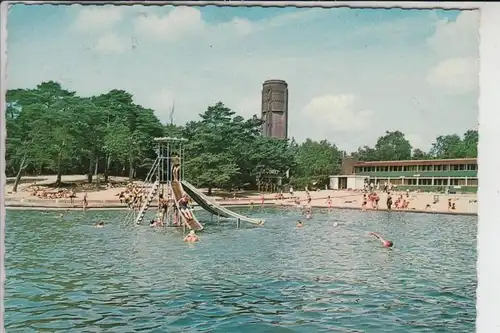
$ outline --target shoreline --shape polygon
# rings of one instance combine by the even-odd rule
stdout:
[[[316,205],[312,204],[310,208],[325,210],[333,209],[336,210],[355,210],[367,212],[372,212],[376,211],[381,212],[409,213],[420,214],[430,214],[434,215],[439,214],[445,215],[468,216],[478,216],[477,212],[446,211],[438,210],[397,209],[388,210],[387,208],[378,208],[380,209],[367,208],[363,210],[361,207],[343,206],[333,206],[329,207],[322,205]],[[60,204],[49,203],[48,205],[19,203],[6,203],[5,206],[6,210],[45,211],[43,210],[60,211],[64,210],[69,211],[83,210],[78,206],[64,206]],[[289,204],[271,203],[257,204],[252,205],[247,203],[239,203],[241,204],[231,203],[223,204],[219,202],[221,206],[229,208],[257,208],[261,207],[266,208],[300,208]],[[129,211],[129,208],[118,204],[102,204],[94,207],[89,205],[88,210],[96,210],[103,211],[107,210],[112,211]],[[194,205],[195,211],[204,210],[198,205]],[[151,205],[149,209],[156,209],[157,205]]]
[[[247,208],[272,207],[280,209],[303,209],[307,207],[323,210],[334,209],[339,210],[388,211],[385,203],[389,194],[379,190],[373,191],[379,195],[379,209],[374,209],[369,201],[363,210],[362,203],[367,201],[366,195],[362,191],[340,190],[325,189],[307,192],[303,190],[290,193],[283,193],[284,198],[278,199],[278,194],[250,191],[233,192],[231,196],[225,193],[215,191],[207,196],[209,201],[231,209],[239,207]],[[93,210],[116,210],[131,211],[128,207],[118,199],[118,194],[126,189],[125,187],[115,187],[91,191],[79,192],[74,200],[64,196],[50,198],[42,198],[32,193],[31,188],[34,184],[27,183],[21,185],[17,192],[12,192],[12,186],[6,185],[5,206],[7,210],[82,210],[82,193],[87,193],[88,209]],[[395,188],[390,194],[393,199],[394,207],[399,200],[404,200],[410,205],[405,209],[394,209],[390,211],[411,213],[474,216],[478,216],[477,194],[446,194],[429,192],[409,191],[399,191]],[[151,210],[157,210],[157,202],[153,201],[150,206]],[[203,208],[194,202],[193,206],[196,212]],[[36,186],[41,186],[43,191],[45,186],[39,182]],[[296,200],[300,201],[300,207],[295,204]],[[54,189],[45,189],[54,194]],[[207,189],[198,189],[203,192],[207,192]],[[450,205],[456,209],[451,210]]]

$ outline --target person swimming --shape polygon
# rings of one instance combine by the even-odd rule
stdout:
[[[150,223],[150,227],[156,227],[157,225],[157,221],[153,220],[151,220]]]
[[[104,228],[104,222],[103,221],[99,221],[96,225],[96,228]]]
[[[303,227],[303,222],[300,220],[298,220],[297,223],[297,228],[299,228]]]
[[[394,244],[393,243],[393,242],[388,240],[384,240],[379,234],[372,232],[370,232],[369,235],[373,235],[374,236],[379,240],[382,242],[383,246],[388,248],[392,248]]]
[[[184,238],[184,242],[192,243],[197,242],[199,241],[199,237],[196,235],[194,230],[191,230],[188,235]]]
[[[306,219],[309,220],[312,218],[312,212],[310,209],[306,211]]]

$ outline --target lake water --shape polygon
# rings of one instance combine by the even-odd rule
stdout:
[[[208,224],[208,215],[197,213],[207,223],[199,244],[189,245],[182,243],[182,231],[171,228],[158,230],[144,226],[125,225],[121,221],[126,212],[110,211],[69,212],[61,219],[58,212],[8,211],[6,226],[6,258],[7,276],[5,306],[6,332],[24,332],[236,332],[403,332],[473,332],[475,327],[476,251],[477,217],[472,217],[385,212],[367,212],[340,210],[319,212],[299,230],[294,226],[300,211],[255,208],[245,214],[266,218],[265,227],[236,229],[234,223]],[[370,231],[377,231],[395,242],[395,248],[391,250],[382,247],[379,242],[366,234]],[[108,224],[101,230],[92,226],[101,218]]]

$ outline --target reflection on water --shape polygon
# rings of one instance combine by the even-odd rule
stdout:
[[[477,218],[469,217],[337,210],[318,212],[300,230],[294,226],[300,212],[294,210],[256,209],[244,213],[266,218],[263,228],[235,229],[235,223],[208,224],[199,244],[184,245],[181,232],[175,229],[157,230],[144,226],[127,226],[121,221],[125,212],[108,211],[70,212],[60,219],[57,212],[9,211],[7,215],[6,232],[7,251],[6,256],[7,278],[5,303],[7,332],[274,332],[470,332],[474,330],[476,277],[475,273]],[[381,243],[366,235],[370,231],[377,231],[395,242],[395,249],[389,250],[381,247]],[[108,224],[102,230],[92,226],[101,218]],[[199,213],[201,220],[209,221],[209,216]]]

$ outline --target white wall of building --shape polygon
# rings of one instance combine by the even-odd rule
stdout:
[[[350,189],[356,189],[356,178],[353,176],[348,176],[347,179],[347,188]]]
[[[337,190],[339,189],[339,177],[330,177],[330,189]]]
[[[340,175],[338,176],[330,176],[330,189],[334,190],[338,190],[339,188],[339,178],[343,178],[347,179],[347,188],[350,189],[363,189],[364,187],[364,181],[366,177],[365,176],[353,175]]]
[[[354,189],[364,189],[364,185],[365,177],[356,177],[355,179],[356,187],[355,185]]]

